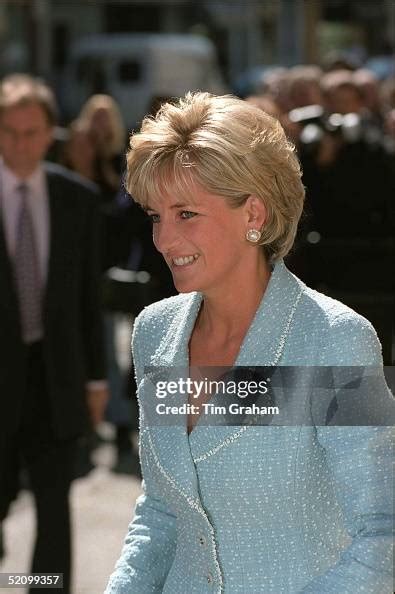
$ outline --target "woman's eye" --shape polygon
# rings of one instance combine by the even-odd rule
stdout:
[[[160,216],[158,214],[154,213],[147,213],[147,215],[151,223],[158,223],[160,220]]]
[[[184,210],[186,211],[181,211],[180,216],[183,219],[189,219],[195,217],[197,213],[190,211],[188,211]]]

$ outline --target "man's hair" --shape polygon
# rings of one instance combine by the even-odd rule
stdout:
[[[5,109],[33,105],[39,105],[45,113],[48,120],[49,125],[54,126],[57,120],[57,107],[55,97],[52,91],[42,80],[33,77],[27,74],[13,74],[3,78],[0,84],[0,115]]]
[[[230,95],[214,96],[207,93],[189,93],[175,104],[165,103],[155,117],[147,117],[143,120],[141,131],[132,135],[127,159],[128,165],[126,188],[136,201],[146,208],[151,199],[160,200],[164,193],[179,197],[190,196],[192,188],[197,185],[214,194],[223,196],[231,207],[236,208],[242,205],[252,193],[264,202],[267,212],[267,218],[262,230],[261,244],[269,261],[284,257],[291,248],[296,234],[298,222],[303,208],[304,194],[299,163],[293,146],[288,140],[279,122],[258,108]]]

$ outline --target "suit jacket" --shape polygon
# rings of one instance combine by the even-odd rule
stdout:
[[[47,384],[52,411],[53,429],[57,437],[63,439],[72,438],[82,433],[86,428],[87,418],[85,386],[87,380],[101,379],[105,377],[104,358],[99,293],[100,270],[99,255],[99,216],[97,192],[93,186],[62,167],[45,164],[48,186],[50,221],[50,241],[48,275],[44,295],[43,312],[44,333],[43,344]],[[26,349],[22,342],[16,291],[13,278],[12,265],[8,256],[3,227],[0,224],[0,284],[1,288],[0,313],[1,328],[0,341],[0,415],[7,430],[12,431],[16,429],[20,418],[22,397],[25,389],[25,367]]]
[[[370,426],[282,426],[274,423],[267,426],[206,426],[199,421],[188,437],[185,422],[170,426],[149,423],[153,409],[158,403],[147,366],[188,369],[188,343],[202,300],[200,293],[190,293],[164,300],[145,309],[136,320],[133,342],[141,415],[140,446],[145,491],[138,501],[120,559],[106,589],[106,594],[210,594],[354,594],[358,592],[391,594],[392,494],[390,428]],[[259,308],[242,345],[236,362],[238,366],[266,366],[276,361],[282,366],[377,366],[382,374],[380,346],[375,332],[369,322],[342,304],[310,289],[288,271],[283,262],[278,262]],[[380,386],[388,398],[392,398],[382,376]]]

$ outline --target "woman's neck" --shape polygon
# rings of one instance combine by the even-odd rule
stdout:
[[[268,285],[271,274],[270,266],[265,264],[265,266],[247,285],[242,283],[233,286],[231,291],[221,295],[204,295],[203,303],[195,326],[196,330],[208,336],[216,336],[220,342],[235,339],[245,335],[253,319]]]

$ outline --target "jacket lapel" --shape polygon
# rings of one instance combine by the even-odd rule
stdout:
[[[184,306],[177,312],[170,324],[166,335],[161,342],[153,358],[153,365],[172,367],[189,367],[189,342],[202,301],[202,294],[195,292],[186,297]]]
[[[192,496],[197,496],[198,490],[196,471],[193,460],[200,457],[243,434],[238,426],[202,424],[202,417],[188,437],[186,429],[186,417],[182,416],[170,426],[158,426],[158,416],[152,412],[160,401],[155,394],[155,381],[158,377],[167,381],[176,380],[182,375],[187,377],[189,370],[188,344],[202,301],[202,294],[192,293],[174,317],[152,360],[153,364],[153,376],[146,375],[141,401],[144,407],[143,412],[147,417],[152,446],[161,464],[177,483]],[[305,285],[290,273],[281,260],[276,265],[264,296],[242,345],[235,363],[236,366],[271,366],[275,363],[282,365],[281,354],[291,327],[299,298],[304,291]],[[188,395],[177,394],[171,403],[167,396],[164,400],[170,403],[180,405],[188,401]]]
[[[0,213],[0,273],[2,296],[2,306],[6,309],[7,313],[15,318],[15,327],[20,328],[17,295],[13,276],[12,265],[10,260],[6,243],[5,233],[2,218]]]
[[[146,370],[145,376],[139,388],[139,395],[146,426],[149,433],[151,446],[159,462],[166,472],[175,482],[181,491],[189,497],[198,499],[198,487],[196,473],[191,454],[186,424],[186,415],[173,416],[166,415],[160,416],[156,414],[156,408],[158,404],[179,406],[188,402],[188,394],[179,394],[161,399],[156,396],[156,381],[176,381],[181,377],[187,377],[189,372],[189,354],[188,350],[189,340],[201,305],[202,297],[200,293],[193,293],[186,298],[185,305],[177,313],[171,322],[165,335],[152,359],[152,368]]]
[[[262,366],[270,366],[276,364],[283,364],[278,357],[278,353],[282,353],[289,330],[293,321],[293,317],[299,298],[306,288],[305,284],[294,276],[286,267],[282,260],[276,264],[266,291],[247,334],[242,344],[235,364],[239,366],[247,365]]]
[[[66,277],[70,269],[70,261],[73,256],[74,245],[73,240],[73,221],[75,221],[75,213],[73,213],[73,206],[64,195],[64,188],[59,177],[47,170],[47,177],[49,204],[49,253],[48,272],[44,300],[44,312],[47,314],[59,298],[59,287],[64,286]]]
[[[247,334],[244,339],[235,363],[236,367],[271,367],[275,365],[284,365],[282,355],[290,329],[291,329],[298,302],[305,288],[304,284],[289,271],[282,260],[277,262],[265,293]],[[191,434],[189,440],[193,458],[199,458],[214,449],[220,444],[236,436],[240,436],[239,426],[230,425],[216,426],[198,423]]]

